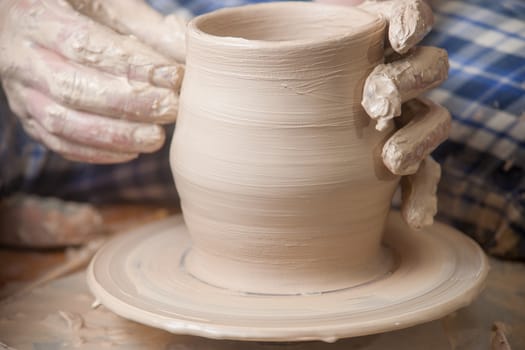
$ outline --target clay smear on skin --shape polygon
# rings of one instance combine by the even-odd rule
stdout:
[[[396,0],[385,0],[381,1],[371,0],[367,0],[358,6],[367,11],[380,14],[389,21],[388,34],[390,44],[395,51],[399,53],[405,53],[422,39],[430,30],[434,22],[432,11],[430,6],[423,0],[406,0],[402,1]]]
[[[284,3],[256,7],[229,9],[200,17],[189,25],[187,62],[178,121],[172,148],[171,160],[186,222],[191,233],[194,245],[186,260],[188,271],[207,283],[235,290],[281,294],[306,293],[340,289],[366,282],[389,271],[388,259],[381,255],[380,244],[385,218],[398,177],[379,178],[376,165],[382,161],[373,151],[381,146],[389,130],[378,132],[360,105],[364,81],[372,69],[383,60],[384,20],[359,10],[315,5]]]
[[[164,16],[151,8],[146,2],[139,0],[69,0],[67,1],[79,11],[114,29],[123,34],[132,34],[151,46],[166,57],[173,58],[179,62],[184,62],[185,58],[185,40],[186,22],[185,18],[177,14],[172,14],[168,16]]]

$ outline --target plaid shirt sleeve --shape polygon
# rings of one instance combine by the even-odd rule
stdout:
[[[453,123],[449,140],[436,150],[433,155],[442,165],[442,178],[439,188],[439,218],[449,222],[462,231],[472,236],[491,254],[511,258],[525,259],[525,20],[525,3],[516,0],[497,2],[478,0],[463,1],[443,1],[435,9],[436,23],[434,31],[429,35],[424,44],[442,47],[448,51],[451,66],[448,80],[440,87],[429,94],[430,98],[448,108],[453,116]]]
[[[447,107],[453,115],[451,138],[434,152],[434,157],[442,164],[443,174],[439,189],[439,219],[450,223],[476,239],[491,254],[510,258],[525,259],[525,22],[525,4],[520,0],[472,0],[456,1],[434,1],[436,20],[434,30],[425,40],[424,44],[442,47],[448,51],[451,67],[448,81],[428,95],[433,99]],[[161,151],[150,155],[143,155],[136,160],[125,164],[111,165],[94,165],[69,162],[28,138],[8,109],[5,100],[0,100],[0,162],[0,195],[21,191],[76,200],[88,200],[94,202],[125,201],[138,201],[175,202],[177,197],[168,163],[169,139]],[[150,0],[151,5],[163,13],[182,11],[197,15],[222,7],[262,1],[232,0]]]

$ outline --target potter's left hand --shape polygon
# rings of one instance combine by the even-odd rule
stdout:
[[[332,0],[317,0],[321,2],[337,5],[355,5],[368,12],[379,14],[388,22],[388,30],[385,63],[377,66],[369,75],[364,86],[362,106],[371,118],[377,121],[376,130],[396,130],[384,145],[382,153],[383,163],[394,174],[403,176],[401,186],[403,196],[402,213],[405,220],[411,227],[418,228],[432,224],[437,208],[436,190],[440,177],[440,166],[430,157],[430,153],[447,138],[451,123],[451,117],[447,110],[427,99],[417,97],[442,83],[447,78],[449,65],[446,51],[433,47],[414,47],[429,32],[433,23],[432,10],[424,0]]]
[[[150,153],[159,149],[165,141],[165,130],[159,125],[174,122],[177,115],[178,94],[183,72],[185,21],[174,16],[164,17],[151,8],[142,0],[5,0],[0,2],[0,79],[10,107],[27,133],[53,151],[71,160],[95,163],[112,163],[125,162],[137,157],[141,153]]]

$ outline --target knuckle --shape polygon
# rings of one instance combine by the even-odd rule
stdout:
[[[67,32],[62,35],[66,38],[62,45],[62,49],[66,56],[78,62],[90,64],[94,65],[102,61],[105,55],[107,48],[103,41],[92,39],[94,29],[90,23],[83,23],[72,28],[66,28],[63,30]]]
[[[78,73],[73,71],[69,73],[60,73],[53,76],[52,85],[53,83],[53,94],[62,102],[69,105],[74,105],[78,104],[81,100],[84,93],[85,88],[85,82],[79,77]]]
[[[65,39],[62,45],[62,50],[67,58],[69,57],[77,62],[89,65],[107,65],[108,61],[115,62],[127,62],[130,58],[130,54],[122,47],[123,43],[114,37],[114,33],[106,33],[104,28],[97,23],[89,19],[87,22],[78,24],[72,28],[64,28],[64,32],[62,35]],[[119,38],[124,41],[126,38]]]
[[[64,33],[65,40],[62,45],[65,52],[71,57],[83,59],[86,55],[86,53],[93,50],[89,50],[89,33],[88,29],[84,26],[76,26],[73,32],[69,32],[70,29],[63,29],[68,31],[68,32]]]
[[[67,110],[63,107],[57,105],[53,105],[46,108],[44,112],[44,117],[41,122],[44,128],[50,133],[55,135],[59,135],[63,133],[65,126],[67,122],[68,114]]]

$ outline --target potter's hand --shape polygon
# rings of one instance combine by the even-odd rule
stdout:
[[[395,52],[402,54],[407,52],[418,43],[430,31],[433,24],[433,16],[431,8],[426,4],[425,0],[315,0],[320,3],[347,6],[356,6],[368,12],[381,15],[388,23],[388,43]]]
[[[161,147],[165,137],[163,128],[159,124],[172,122],[176,119],[178,94],[184,68],[168,56],[183,57],[183,47],[161,50],[172,42],[159,36],[150,43],[145,44],[156,27],[175,28],[179,25],[175,22],[163,22],[161,17],[150,9],[146,12],[138,0],[126,2],[127,12],[109,11],[122,3],[115,1],[101,2],[48,0],[5,0],[0,3],[0,77],[11,108],[17,114],[28,133],[65,157],[74,160],[98,163],[110,163],[126,161],[136,157],[139,153],[155,151]],[[144,27],[148,27],[148,21],[160,20],[134,37],[117,33],[133,34],[133,27],[115,18],[130,14]],[[139,14],[146,19],[137,20]],[[97,16],[91,15],[98,10]]]
[[[133,35],[163,55],[181,62],[185,62],[185,35],[187,22],[184,16],[175,14],[164,16],[153,9],[142,0],[106,0],[102,1],[92,0],[68,0],[69,3],[77,10],[87,16],[111,28],[119,33]]]
[[[369,0],[365,1],[353,0],[324,0],[323,2],[342,5],[357,5],[363,10],[381,15],[388,23],[387,47],[385,63],[377,66],[368,77],[364,86],[362,105],[370,117],[377,121],[376,130],[397,129],[384,145],[382,152],[383,163],[393,174],[405,176],[401,179],[403,199],[402,213],[405,220],[411,227],[420,228],[433,223],[433,218],[437,211],[436,191],[440,175],[440,166],[428,155],[447,138],[452,120],[447,110],[429,100],[416,97],[442,83],[448,76],[448,57],[444,50],[432,47],[414,47],[429,32],[433,23],[432,11],[424,0]]]

